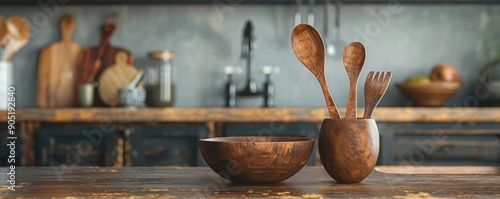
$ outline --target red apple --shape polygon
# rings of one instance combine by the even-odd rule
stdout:
[[[430,73],[430,77],[431,81],[458,81],[458,73],[456,69],[452,66],[448,64],[439,64],[435,66],[434,67]]]

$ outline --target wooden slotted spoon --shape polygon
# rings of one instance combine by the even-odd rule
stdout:
[[[375,108],[378,104],[385,93],[391,80],[392,72],[387,72],[384,76],[384,72],[377,72],[371,71],[367,76],[365,83],[364,91],[365,97],[365,105],[364,118],[369,119],[371,118]],[[375,72],[375,77],[374,75]]]

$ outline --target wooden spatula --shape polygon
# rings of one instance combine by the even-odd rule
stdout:
[[[117,53],[115,62],[117,63],[108,67],[102,74],[99,79],[98,91],[99,95],[103,101],[106,105],[114,107],[119,105],[118,95],[118,91],[128,85],[132,82],[134,78],[139,72],[134,66],[127,64],[128,57],[126,52],[121,51]]]
[[[71,40],[77,24],[75,18],[70,15],[66,15],[61,18],[60,25],[62,39],[61,40],[46,47],[40,53],[38,73],[38,92],[37,105],[42,108],[49,107],[73,107],[77,106],[77,96],[76,96],[78,68],[81,63],[84,47],[77,43]]]
[[[30,37],[30,28],[29,23],[24,17],[18,16],[13,16],[7,19],[7,28],[9,32],[7,45],[6,48],[6,60],[9,61],[15,53],[25,46],[28,42]]]
[[[6,21],[1,15],[0,18],[0,47],[3,47],[5,45],[5,41],[8,34],[7,26]]]

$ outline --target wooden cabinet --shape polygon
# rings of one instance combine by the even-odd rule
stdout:
[[[123,140],[119,135],[118,131],[114,129],[104,129],[100,124],[42,124],[37,135],[36,148],[36,165],[43,166],[58,166],[62,165],[73,166],[121,166],[123,163]]]
[[[126,146],[126,154],[127,166],[194,166],[205,165],[199,152],[197,140],[201,138],[205,138],[209,136],[209,132],[207,128],[204,124],[159,124],[153,125],[141,124],[135,127],[134,127],[127,139],[129,140],[130,146]]]
[[[7,125],[0,125],[0,166],[9,166],[13,164],[11,163],[14,163],[14,165],[19,166],[21,161],[19,157],[22,157],[22,149],[23,141],[22,137],[16,135],[17,139],[11,141],[15,141],[14,158],[14,162],[9,162],[9,156],[11,152],[10,146],[6,146],[11,142],[6,138],[10,136],[8,133]],[[17,128],[16,131],[17,133]]]
[[[50,165],[91,165],[124,166],[155,165],[159,166],[174,165],[204,165],[197,147],[197,139],[212,136],[259,135],[318,137],[319,125],[328,114],[325,108],[180,108],[142,108],[138,109],[122,108],[69,108],[67,109],[21,109],[16,112],[17,126],[16,157],[21,159],[21,166]],[[460,164],[487,165],[500,165],[500,108],[472,108],[378,107],[376,117],[381,137],[381,148],[378,165],[408,164],[419,165],[456,165]],[[3,132],[0,142],[4,142],[0,147],[0,161],[4,161],[6,156],[5,130],[6,118],[0,117],[0,133]],[[316,151],[310,160],[309,165],[319,165],[320,160]],[[102,142],[95,144],[91,141],[100,139],[100,131],[102,131]],[[103,128],[103,120],[114,126]],[[339,111],[344,114],[346,109],[341,107]]]
[[[459,123],[425,124],[421,123],[411,123],[397,124],[383,123],[379,125],[381,137],[381,151],[379,159],[379,164],[390,165],[396,164],[413,165],[500,165],[500,124],[490,123],[471,124]]]

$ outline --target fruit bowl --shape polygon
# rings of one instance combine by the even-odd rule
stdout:
[[[198,142],[200,151],[204,159],[211,169],[222,177],[234,182],[247,183],[276,183],[290,178],[303,168],[308,161],[313,149],[314,143],[314,139],[309,138],[270,136],[237,136],[235,137],[221,137],[201,139]]]
[[[404,83],[396,85],[399,90],[407,97],[413,101],[416,105],[421,106],[429,106],[433,107],[442,106],[452,97],[454,96],[461,86],[461,82],[430,81],[432,82],[412,83]]]

